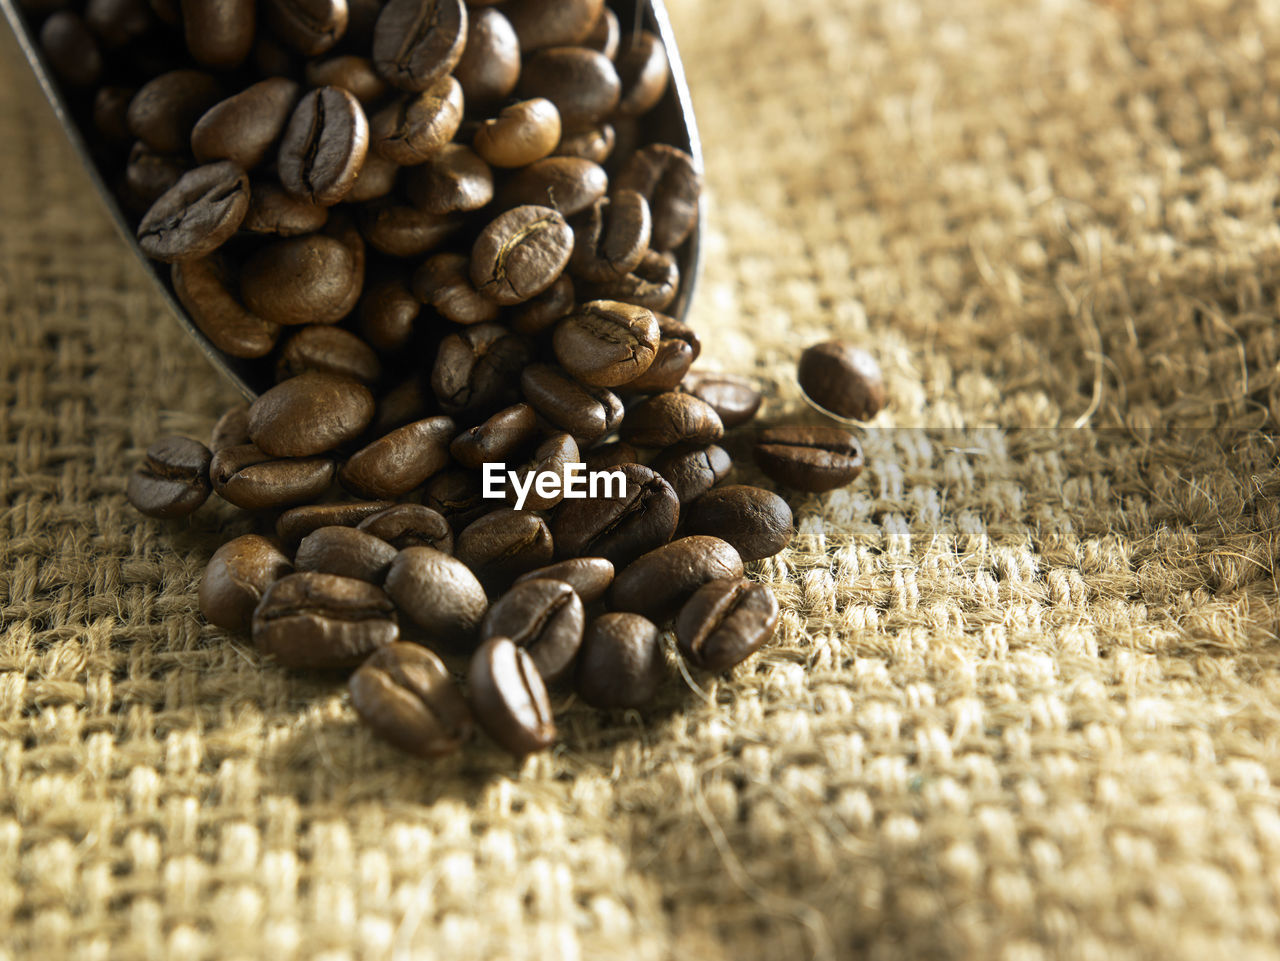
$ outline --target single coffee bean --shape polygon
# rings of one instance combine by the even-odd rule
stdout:
[[[552,535],[559,557],[597,556],[606,558],[620,569],[640,556],[669,541],[675,532],[679,517],[679,501],[674,491],[666,481],[650,469],[637,464],[626,464],[619,468],[627,481],[621,497],[593,497],[565,500],[553,518]]]
[[[542,97],[514,103],[504,108],[496,118],[486,120],[480,124],[473,141],[474,150],[486,161],[496,167],[513,168],[526,166],[549,156],[559,141],[561,132],[560,116],[553,103]]]
[[[520,49],[526,53],[542,47],[579,44],[589,36],[604,7],[604,0],[520,0],[504,7],[518,36]]]
[[[356,527],[364,520],[393,506],[389,501],[358,501],[308,505],[292,508],[283,512],[277,520],[275,527],[276,535],[287,550],[294,550],[303,538],[321,528],[332,526]],[[378,531],[369,531],[376,536],[381,536]]]
[[[462,86],[466,102],[473,107],[485,108],[500,103],[514,90],[519,76],[521,51],[517,36],[509,20],[501,11],[492,7],[486,7],[481,9],[471,8],[464,50],[452,73]]]
[[[381,588],[360,580],[325,573],[302,572],[288,575],[270,585],[264,593],[252,616],[252,637],[258,649],[285,667],[316,668],[339,668],[357,665],[374,651],[398,640],[399,632],[393,604]]]
[[[572,273],[593,281],[608,282],[625,276],[638,267],[648,250],[651,231],[651,221],[647,201],[634,190],[622,190],[600,199],[571,222],[575,238],[575,245],[569,268]]]
[[[266,23],[278,38],[295,50],[307,57],[321,54],[332,48],[345,34],[349,17],[347,0],[262,0]]]
[[[236,68],[246,59],[252,47],[255,31],[254,0],[182,0],[181,5],[183,27],[187,47],[192,57],[201,64],[222,69]]]
[[[566,274],[562,274],[547,290],[508,311],[509,323],[515,332],[530,335],[535,335],[554,326],[556,322],[571,312],[575,305],[575,295],[572,279]]]
[[[588,704],[601,709],[641,708],[653,699],[668,674],[658,628],[646,618],[633,613],[607,613],[593,620],[585,632],[576,670],[576,691]]]
[[[234,234],[247,212],[249,200],[248,179],[244,171],[230,162],[223,161],[198,167],[186,173],[154,203],[140,222],[137,233],[139,245],[148,256],[164,262],[172,262],[206,256]]]
[[[261,248],[245,262],[241,282],[241,293],[246,307],[256,315],[275,323],[286,325],[337,323],[351,310],[351,292],[360,279],[360,271],[350,248],[334,238],[318,234],[279,239]]]
[[[288,558],[276,545],[266,538],[255,534],[244,534],[223,544],[213,554],[202,576],[198,591],[199,608],[206,620],[215,625],[229,630],[249,632],[254,609],[269,586],[294,570]]]
[[[375,418],[368,428],[368,436],[378,437],[413,420],[422,419],[434,410],[434,400],[418,375],[410,375],[387,390],[378,401]]]
[[[823,493],[848,484],[861,474],[864,464],[862,448],[857,439],[847,431],[836,428],[808,427],[785,427],[763,430],[757,439],[754,450],[755,461],[768,478],[793,489],[815,493]]]
[[[557,325],[553,338],[553,349],[562,366],[579,381],[592,386],[612,387],[628,384],[646,371],[654,359],[659,339],[659,328],[651,310],[623,303],[603,300],[586,303]]]
[[[512,334],[503,326],[496,324],[476,324],[449,335],[440,342],[431,376],[431,385],[441,408],[451,414],[486,413],[514,400],[517,384],[517,374],[529,361],[532,347],[524,337]]]
[[[156,24],[156,19],[146,0],[89,0],[84,6],[84,23],[106,49],[118,49],[145,36]],[[249,33],[252,37],[252,23],[250,18]],[[200,59],[193,49],[192,55]],[[200,13],[194,12],[197,19]]]
[[[423,758],[441,757],[457,750],[472,736],[473,722],[467,702],[442,661],[433,653],[417,644],[395,642],[378,650],[353,673],[348,685],[352,706],[361,719],[378,737],[405,752]]]
[[[282,138],[277,161],[281,183],[290,194],[323,206],[331,206],[342,200],[354,185],[369,147],[368,122],[359,101],[349,91],[336,87],[323,87],[309,92],[297,103]]]
[[[407,547],[399,553],[389,569],[385,582],[385,589],[401,611],[426,632],[431,640],[452,647],[464,646],[471,641],[488,607],[484,589],[463,561],[429,547]]]
[[[316,499],[328,489],[333,481],[335,465],[331,458],[315,457],[290,459],[270,456],[251,444],[226,448],[214,454],[210,466],[210,475],[214,492],[230,503],[245,510],[262,510],[286,507]]]
[[[373,418],[374,400],[368,389],[351,378],[328,373],[309,371],[275,386],[264,393],[250,406],[249,431],[253,441],[265,454],[282,457],[305,457],[334,449],[358,437]]]
[[[790,542],[793,532],[792,512],[786,502],[774,492],[747,485],[727,485],[705,493],[690,506],[686,516],[685,529],[689,534],[715,534],[733,546],[745,562],[771,556],[779,552]]]
[[[255,182],[252,186],[248,211],[240,229],[253,233],[272,234],[288,237],[314,233],[325,227],[329,214],[329,209],[306,200],[294,197],[277,184],[270,182]]]
[[[395,188],[401,167],[397,164],[384,158],[375,151],[371,150],[366,153],[366,157],[354,184],[344,198],[346,204],[358,204],[388,196]]]
[[[712,407],[692,395],[672,392],[651,396],[627,412],[621,430],[623,439],[642,447],[666,448],[678,443],[707,444],[717,440],[723,435],[723,425]]]
[[[120,86],[109,86],[99,88],[95,95],[93,110],[93,127],[103,139],[113,144],[123,144],[132,139],[127,127],[127,111],[129,103],[136,92],[135,88]]]
[[[190,146],[196,160],[203,163],[219,160],[229,160],[247,171],[261,164],[279,138],[301,92],[298,83],[282,77],[273,77],[255,84],[235,95],[213,105],[197,121],[191,131]]]
[[[551,564],[520,575],[513,583],[513,588],[530,581],[539,580],[561,581],[567,583],[577,594],[584,606],[601,598],[613,580],[615,571],[614,565],[603,557],[577,557]]]
[[[209,448],[213,454],[225,448],[251,443],[248,433],[248,403],[240,403],[230,408],[222,414],[216,422],[211,432]]]
[[[481,424],[457,435],[450,444],[450,452],[454,460],[465,467],[478,470],[486,463],[505,463],[533,445],[537,436],[537,417],[532,407],[525,403],[519,403],[500,411]]]
[[[381,99],[387,91],[389,85],[376,73],[371,60],[365,57],[349,54],[343,54],[308,62],[305,69],[305,79],[309,87],[333,86],[347,90],[363,104],[368,104]]]
[[[615,188],[636,190],[648,201],[653,221],[651,243],[656,250],[665,251],[677,247],[690,233],[698,221],[698,204],[702,186],[702,177],[690,156],[677,148],[664,144],[651,144],[638,150],[627,160],[615,182]]]
[[[584,617],[582,600],[567,582],[543,579],[526,581],[511,588],[490,607],[480,627],[479,638],[506,637],[528,652],[544,681],[552,684],[569,673],[582,640]]]
[[[413,91],[425,90],[452,71],[462,55],[468,28],[467,10],[462,0],[391,0],[383,8],[376,21],[372,50],[375,67],[394,87]]]
[[[357,525],[357,529],[369,533],[390,544],[398,550],[419,546],[432,548],[443,553],[450,554],[453,549],[453,535],[447,521],[439,512],[420,504],[397,504],[365,518]]]
[[[631,444],[621,441],[612,441],[602,444],[598,444],[583,454],[583,461],[588,472],[613,469],[626,464],[641,464],[641,458],[636,448]]]
[[[457,216],[429,214],[414,207],[395,203],[392,197],[366,206],[360,213],[361,232],[371,245],[388,256],[402,258],[416,258],[436,249],[464,225]]]
[[[413,336],[415,324],[421,312],[421,304],[405,284],[400,279],[390,279],[367,290],[360,301],[359,314],[359,330],[365,341],[378,351],[392,353],[402,350],[408,346]]]
[[[692,535],[673,541],[643,555],[618,573],[608,593],[608,602],[611,609],[639,613],[660,624],[675,615],[696,590],[709,581],[724,578],[740,578],[743,573],[742,560],[734,548],[716,536]]]
[[[128,125],[133,135],[157,152],[171,154],[184,153],[189,149],[191,132],[197,120],[221,98],[220,86],[213,76],[203,71],[183,69],[170,71],[155,77],[141,87],[130,104],[127,117]]]
[[[798,367],[798,380],[807,397],[820,408],[837,416],[858,420],[870,420],[884,407],[886,394],[882,373],[876,359],[865,351],[848,342],[832,340],[810,346],[802,353]]]
[[[733,465],[730,456],[722,447],[715,445],[678,445],[664,451],[653,460],[651,467],[671,484],[682,505],[689,504],[703,496],[728,475]]]
[[[619,78],[612,62],[602,54],[582,47],[552,47],[537,51],[525,59],[517,91],[524,98],[544,97],[554,103],[560,115],[562,128],[572,130],[596,123],[610,116],[617,105],[621,91]]]
[[[549,510],[561,501],[565,494],[563,479],[569,476],[568,465],[580,463],[578,447],[569,433],[557,433],[544,440],[525,464],[515,469],[516,479],[506,487],[506,499],[514,508],[532,510]]]
[[[493,176],[489,166],[474,152],[462,144],[453,143],[445,145],[406,174],[405,192],[415,207],[423,212],[439,216],[481,209],[492,200],[494,191]]]
[[[399,427],[351,455],[339,472],[338,480],[345,488],[362,497],[392,499],[408,494],[449,463],[449,444],[457,429],[451,417],[439,416],[421,420]]]
[[[734,428],[750,422],[758,412],[763,396],[750,379],[732,374],[701,372],[697,376],[685,381],[685,387],[689,393],[710,405],[720,417],[726,429]]]
[[[480,517],[460,532],[455,543],[455,555],[470,568],[488,589],[496,591],[504,589],[520,574],[545,565],[553,559],[554,548],[551,534],[542,518],[533,513],[508,509],[499,509]]]
[[[250,312],[233,296],[229,286],[232,282],[230,271],[222,257],[215,253],[209,256],[180,261],[172,265],[171,278],[175,294],[195,325],[217,349],[233,357],[248,358],[262,357],[271,351],[279,338],[281,327]]]
[[[521,205],[540,205],[557,210],[565,217],[571,217],[586,210],[603,197],[608,187],[608,178],[602,167],[592,161],[579,158],[548,156],[521,169],[505,183],[499,195],[498,205],[505,208]]]
[[[687,341],[680,339],[663,337],[658,343],[653,361],[645,372],[629,383],[627,387],[629,391],[660,393],[675,390],[683,381],[693,361],[693,350]]]
[[[713,580],[702,587],[685,603],[676,620],[676,631],[679,647],[686,660],[698,667],[712,671],[725,671],[746,659],[773,636],[779,617],[779,608],[773,593],[766,585],[739,578]]]
[[[611,60],[615,60],[621,37],[618,16],[607,6],[602,9],[590,34],[581,41],[580,45],[600,52]]]
[[[139,216],[144,215],[161,196],[174,187],[189,168],[184,158],[156,153],[140,141],[136,141],[131,148],[119,194],[121,201],[129,212]]]
[[[646,251],[637,267],[627,275],[602,281],[584,282],[582,293],[584,297],[619,300],[658,311],[667,307],[675,298],[678,292],[680,279],[679,268],[673,255],[653,249]]]
[[[474,718],[495,742],[517,757],[548,748],[554,742],[556,731],[545,685],[531,657],[508,638],[490,638],[472,656],[468,672],[471,704]]]
[[[505,211],[490,223],[480,234],[472,250],[471,277],[475,286],[499,304],[509,305],[526,301],[549,287],[562,272],[572,251],[573,233],[559,212],[543,206],[525,205]]]
[[[299,327],[285,343],[276,363],[276,381],[281,382],[306,371],[320,371],[349,377],[368,385],[378,380],[382,369],[377,356],[369,345],[347,330],[331,325]]]
[[[622,93],[615,112],[618,117],[637,117],[649,111],[660,101],[666,90],[670,69],[664,46],[656,35],[647,30],[622,38],[615,64],[621,85]]]
[[[455,532],[463,530],[473,522],[491,511],[496,502],[483,497],[479,474],[464,470],[447,470],[434,475],[423,488],[423,505],[436,511],[446,518]]]
[[[130,476],[127,489],[127,498],[136,509],[147,515],[160,518],[180,517],[193,513],[207,500],[210,492],[209,468],[211,457],[210,451],[203,444],[185,437],[167,436],[154,441],[147,450],[145,460]]]
[[[492,300],[478,292],[471,282],[468,268],[469,262],[467,256],[456,253],[440,253],[429,257],[413,275],[412,290],[415,297],[423,303],[431,305],[438,313],[452,322],[465,325],[490,322],[498,318],[499,308]]]
[[[695,331],[686,324],[660,312],[655,312],[662,338],[680,339],[688,343],[692,350],[693,360],[697,359],[701,352],[701,343]]]
[[[375,149],[386,159],[402,165],[420,164],[449,142],[457,131],[463,117],[463,95],[461,86],[452,76],[445,76],[421,92],[403,96],[375,113],[370,122],[370,132]]]
[[[521,388],[526,399],[537,412],[558,428],[572,434],[580,446],[593,442],[619,426],[623,419],[624,409],[618,398],[606,388],[583,386],[558,368],[545,364],[531,364],[522,371],[520,379]]]
[[[398,552],[396,548],[368,532],[345,526],[322,527],[301,539],[295,558],[295,567],[301,571],[315,571],[353,578],[381,585]]]
[[[613,154],[616,144],[616,130],[611,124],[604,123],[570,134],[563,134],[559,143],[553,152],[554,156],[578,157],[603,165]]]

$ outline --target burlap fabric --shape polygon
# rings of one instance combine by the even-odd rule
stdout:
[[[124,474],[161,429],[202,435],[231,396],[163,311],[123,252],[7,42],[0,85],[0,941],[4,959],[772,959],[1270,958],[1280,956],[1280,659],[1277,647],[1276,293],[1280,274],[1280,12],[1273,3],[788,0],[677,0],[673,7],[706,140],[712,216],[704,284],[693,315],[711,360],[776,384],[769,419],[801,411],[792,365],[803,344],[835,333],[871,345],[883,359],[894,403],[867,438],[869,469],[849,490],[793,500],[799,529],[791,550],[756,567],[786,608],[775,645],[725,679],[676,677],[652,712],[603,715],[561,698],[563,738],[554,752],[517,766],[485,742],[438,764],[405,759],[358,728],[338,680],[285,673],[196,614],[194,584],[229,515],[213,508],[172,527],[138,518],[123,501]]]

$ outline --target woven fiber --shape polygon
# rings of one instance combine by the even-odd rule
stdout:
[[[755,566],[785,607],[776,643],[726,678],[674,678],[651,712],[602,714],[560,697],[562,738],[555,751],[517,766],[485,740],[435,764],[405,759],[356,724],[340,679],[281,671],[197,615],[194,586],[232,514],[210,506],[182,525],[140,519],[123,500],[126,473],[161,430],[203,435],[232,396],[170,319],[115,236],[6,39],[0,76],[0,957],[12,961],[495,959],[1151,959],[1280,958],[1280,660],[1276,571],[1280,249],[1280,7],[1218,0],[894,0],[675,0],[673,10],[706,142],[712,216],[704,281],[692,316],[713,362],[774,382],[767,421],[802,413],[793,363],[804,344],[836,334],[872,346],[884,363],[893,404],[867,435],[868,470],[849,490],[792,499],[799,530],[790,550]]]

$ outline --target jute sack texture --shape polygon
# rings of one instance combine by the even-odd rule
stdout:
[[[555,751],[517,766],[486,741],[435,764],[403,758],[357,726],[339,679],[284,672],[198,616],[194,589],[207,556],[242,521],[216,506],[173,526],[139,518],[123,500],[126,473],[161,430],[203,436],[232,395],[184,338],[123,251],[7,39],[0,88],[0,959],[119,961],[422,959],[995,959],[1244,959],[1280,957],[1280,659],[1277,647],[1277,283],[1280,279],[1280,9],[1274,2],[902,0],[678,0],[672,5],[706,142],[711,213],[706,272],[693,316],[710,361],[770,384],[766,422],[806,416],[792,370],[803,345],[836,334],[872,347],[884,363],[893,405],[867,434],[868,470],[850,489],[793,499],[798,531],[791,549],[754,567],[785,608],[775,644],[726,678],[675,675],[652,711],[605,715],[559,696],[563,736]]]

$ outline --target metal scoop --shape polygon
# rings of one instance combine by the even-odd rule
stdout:
[[[260,362],[248,362],[221,353],[196,327],[169,285],[167,265],[154,262],[139,249],[135,233],[94,163],[81,132],[73,120],[52,73],[39,50],[39,44],[14,0],[0,0],[0,6],[53,111],[90,177],[122,239],[144,267],[159,294],[177,320],[215,368],[250,401],[273,384],[269,369]],[[703,167],[702,152],[689,92],[674,34],[663,0],[619,0],[609,3],[623,25],[634,23],[656,32],[665,47],[671,70],[670,84],[661,101],[643,119],[643,142],[666,142],[690,153],[699,172]],[[683,320],[691,301],[701,263],[700,237],[705,214],[705,201],[701,201],[698,225],[676,253],[681,279],[680,294],[668,313]]]

